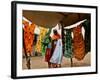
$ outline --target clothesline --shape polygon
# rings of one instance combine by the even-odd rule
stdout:
[[[70,29],[76,27],[78,25],[79,25],[84,22],[88,20],[86,19],[83,20],[69,26],[64,27],[64,29]],[[36,26],[34,33],[36,34],[40,34],[40,30],[38,25],[35,24]],[[28,18],[23,17],[23,20],[30,22],[28,23],[31,24],[33,23],[27,19]],[[51,30],[56,29],[57,29],[58,33],[60,31],[56,28],[55,27],[58,26],[59,26],[57,22],[57,24],[53,29]],[[83,27],[82,30],[83,37],[84,39],[84,35],[85,31]],[[53,32],[50,34],[52,37]],[[73,37],[73,34],[72,35]]]
[[[83,20],[78,22],[69,26],[64,27],[64,29],[70,29],[76,27],[78,25],[79,25],[84,22],[88,20],[86,19]],[[23,20],[30,22],[28,23],[31,24],[33,23],[27,19],[24,17],[23,16]]]
[[[70,29],[76,27],[76,26],[81,24],[86,21],[88,20],[86,19],[83,20],[78,22],[72,25],[64,27],[64,29]]]
[[[27,19],[28,18],[22,17],[22,19],[28,22],[30,23],[28,24],[32,24],[32,22]]]

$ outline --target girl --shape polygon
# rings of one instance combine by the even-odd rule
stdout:
[[[46,49],[45,60],[47,63],[48,61],[48,68],[52,68],[51,67],[50,59],[52,55],[51,52],[51,37],[49,35],[48,41],[49,39],[48,43],[49,42]]]

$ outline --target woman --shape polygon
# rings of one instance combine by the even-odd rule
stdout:
[[[58,30],[53,30],[54,35],[52,37],[52,49],[51,50],[52,56],[50,60],[51,64],[53,68],[61,67],[62,55],[62,44],[61,37],[57,31]]]

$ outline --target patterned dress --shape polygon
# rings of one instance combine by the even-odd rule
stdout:
[[[44,56],[47,51],[46,50],[46,49],[49,44],[50,42],[51,44],[50,32],[51,34],[51,29],[49,29],[44,38],[42,41],[42,55]]]
[[[42,42],[48,30],[47,28],[41,27],[40,28],[40,33],[38,37],[35,49],[35,51],[41,54],[42,52]]]
[[[68,58],[71,58],[72,56],[72,52],[73,54],[72,49],[72,42],[71,29],[66,29],[68,30],[65,30],[64,43],[64,56]]]
[[[26,26],[25,24],[27,23],[24,23],[25,26],[24,27],[24,45],[26,53],[31,54],[32,54],[33,45],[34,35],[35,24],[28,25]]]
[[[83,26],[80,25],[74,28],[73,29],[73,57],[74,57],[78,60],[82,60],[84,58],[85,54],[85,46],[82,34],[81,27]]]

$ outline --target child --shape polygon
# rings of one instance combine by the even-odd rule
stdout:
[[[52,55],[51,52],[51,37],[49,35],[49,39],[48,37],[49,42],[46,49],[45,60],[47,63],[48,61],[48,68],[52,68],[51,67],[50,59]]]

